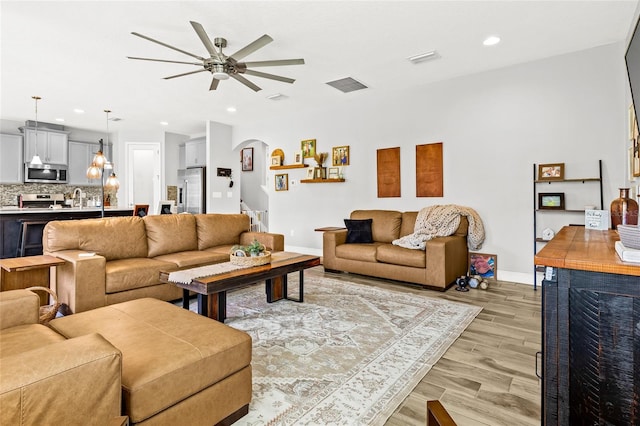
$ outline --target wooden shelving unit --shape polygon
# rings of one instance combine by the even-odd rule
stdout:
[[[294,164],[292,165],[270,166],[270,169],[273,170],[296,169],[299,168],[305,168],[310,166],[307,164]]]
[[[345,182],[345,179],[303,179],[299,181],[301,182],[299,183],[338,183]]]

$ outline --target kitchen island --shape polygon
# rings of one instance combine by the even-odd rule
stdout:
[[[0,207],[0,258],[9,258],[16,257],[20,234],[20,230],[23,221],[28,221],[47,222],[55,220],[72,220],[92,218],[97,218],[101,217],[101,208],[97,207],[69,208],[48,209],[42,208],[20,208],[15,206]],[[113,207],[105,207],[105,217],[124,216],[129,216],[133,214],[133,208],[117,207]],[[35,232],[29,235],[28,244],[41,244],[42,236],[42,228],[39,232]],[[27,255],[37,255],[42,254],[42,250],[36,248],[28,251]]]
[[[565,226],[535,257],[535,264],[546,266],[546,276],[542,286],[542,329],[543,383],[542,424],[549,425],[589,424],[607,424],[626,425],[637,424],[640,417],[640,298],[640,263],[623,262],[617,255],[614,246],[619,237],[615,230],[588,230],[581,226]]]

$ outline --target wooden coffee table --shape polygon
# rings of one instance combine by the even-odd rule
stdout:
[[[189,292],[197,293],[199,314],[224,322],[226,315],[226,292],[235,289],[265,280],[267,302],[272,303],[279,300],[289,300],[300,303],[304,302],[304,281],[303,276],[304,270],[320,264],[320,257],[290,252],[274,252],[271,263],[264,265],[240,269],[194,279],[188,284],[173,282],[172,283],[183,289],[183,307],[189,310]],[[287,280],[287,274],[299,271],[299,297],[296,299],[288,297]],[[164,282],[169,282],[169,272],[160,272],[160,279]]]

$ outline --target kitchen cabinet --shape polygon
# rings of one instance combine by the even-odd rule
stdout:
[[[640,417],[639,393],[640,387],[639,329],[640,319],[640,264],[621,261],[613,245],[620,239],[615,230],[589,230],[582,226],[566,226],[535,256],[534,264],[546,267],[545,279],[542,284],[542,397],[542,425],[637,425]]]
[[[185,142],[185,167],[191,167],[206,166],[206,139],[198,139]]]
[[[89,180],[86,175],[87,170],[91,164],[95,155],[99,148],[100,144],[80,141],[68,141],[69,159],[68,171],[69,185],[87,185],[100,186],[100,179]],[[104,155],[111,161],[111,144],[104,145]]]
[[[23,152],[23,141],[22,136],[18,135],[4,134],[0,134],[0,183],[9,184],[22,183],[23,163],[22,150]]]
[[[40,157],[43,163],[58,164],[68,165],[68,132],[64,132],[38,129],[37,134],[34,128],[26,128],[21,128],[24,132],[25,141],[24,148],[24,155],[25,161],[29,161],[37,153]]]

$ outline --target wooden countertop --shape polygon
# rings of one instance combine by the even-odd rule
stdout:
[[[559,268],[610,273],[625,275],[640,276],[640,263],[623,262],[617,254],[614,247],[615,242],[619,240],[617,231],[611,230],[588,230],[581,226],[565,226],[535,256],[534,265],[558,267]]]

